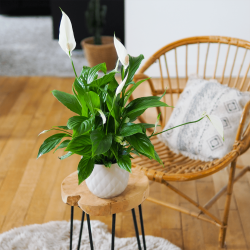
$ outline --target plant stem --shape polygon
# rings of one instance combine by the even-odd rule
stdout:
[[[179,125],[176,126],[166,130],[160,132],[155,134],[153,134],[150,136],[148,137],[151,138],[153,136],[157,135],[162,133],[173,129],[181,126],[189,124],[198,122],[202,120],[205,116],[203,116],[203,117],[195,121],[189,122]]]
[[[76,73],[76,72],[73,61],[70,54],[70,52],[69,50],[69,55],[72,65],[74,72],[76,77],[78,77]]]

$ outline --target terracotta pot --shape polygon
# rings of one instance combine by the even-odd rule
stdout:
[[[85,51],[85,55],[88,61],[90,67],[92,67],[98,64],[105,62],[107,67],[107,71],[112,70],[115,68],[117,60],[117,54],[114,45],[114,38],[110,36],[103,36],[101,37],[102,41],[102,45],[95,45],[94,42],[94,37],[92,37],[86,38],[81,41],[81,45]]]
[[[120,168],[117,163],[113,164],[112,164],[110,168],[106,167],[104,166],[106,165],[95,164],[93,170],[91,174],[86,180],[86,184],[90,191],[95,195],[101,198],[111,198],[117,196],[123,192],[127,186],[128,184],[129,176],[129,172]]]

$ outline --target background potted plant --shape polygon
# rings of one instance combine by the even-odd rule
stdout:
[[[85,55],[89,63],[89,66],[92,67],[103,62],[106,62],[106,66],[108,71],[114,69],[117,59],[117,57],[113,42],[113,37],[109,36],[101,36],[104,27],[107,10],[107,5],[100,5],[100,0],[90,0],[88,7],[85,13],[86,23],[89,33],[93,35],[93,37],[89,37],[82,40],[81,44],[85,52]]]
[[[60,29],[59,43],[62,48],[70,57],[75,74],[75,78],[72,89],[73,94],[67,93],[53,89],[52,94],[65,106],[76,114],[68,119],[67,126],[56,126],[49,130],[44,130],[41,134],[54,130],[60,132],[47,138],[41,146],[38,153],[38,157],[53,150],[63,148],[68,152],[59,158],[62,160],[74,154],[82,156],[77,168],[79,184],[86,180],[86,183],[91,192],[102,198],[109,198],[119,195],[126,188],[131,170],[131,153],[142,155],[162,163],[150,140],[151,137],[164,132],[155,133],[156,129],[149,137],[146,133],[146,129],[157,126],[159,120],[159,116],[155,124],[139,123],[133,122],[150,107],[170,107],[165,103],[160,101],[165,93],[161,96],[151,96],[138,98],[128,103],[128,99],[136,88],[147,79],[134,83],[133,78],[135,73],[144,57],[140,55],[137,57],[133,57],[128,54],[124,46],[114,37],[114,43],[119,59],[122,64],[121,71],[121,76],[122,80],[119,85],[114,75],[119,72],[115,69],[108,73],[105,62],[91,68],[84,66],[79,77],[77,76],[71,56],[71,52],[75,47],[74,36],[70,20],[64,12],[63,13]],[[221,132],[222,126],[219,118],[213,117],[216,126]],[[195,121],[189,123],[198,122],[208,115],[203,114],[201,118]],[[104,75],[98,79],[98,71],[102,71]],[[187,123],[175,127],[183,126]]]

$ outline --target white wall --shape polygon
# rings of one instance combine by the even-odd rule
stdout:
[[[144,54],[145,58],[144,62],[155,52],[166,44],[185,37],[207,35],[216,35],[234,37],[244,39],[250,41],[250,0],[125,0],[125,31],[126,47],[129,54],[136,56],[140,54]],[[193,44],[189,51],[189,58],[191,66],[189,69],[189,74],[195,72],[197,59],[197,48]],[[208,56],[208,74],[212,75],[216,58],[217,46],[213,45],[210,48],[211,59]],[[182,60],[179,71],[182,76],[184,76],[185,48],[178,50],[178,63]],[[222,48],[220,56],[221,61],[219,61],[218,72],[222,70],[224,63],[224,59],[226,52],[226,48]],[[151,76],[159,77],[159,69],[155,65],[146,72]],[[235,68],[239,67],[244,53],[243,50],[239,50]],[[201,60],[205,60],[206,46],[201,45],[200,56]],[[171,69],[174,69],[174,55],[170,56],[168,59]],[[229,60],[234,57],[234,48],[229,53]],[[228,66],[226,71],[229,72],[232,66]],[[250,60],[248,55],[245,61]],[[237,73],[235,69],[234,75]]]

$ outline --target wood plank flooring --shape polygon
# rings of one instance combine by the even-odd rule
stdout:
[[[36,136],[42,131],[56,125],[65,125],[72,113],[62,106],[51,94],[51,90],[56,89],[71,93],[72,78],[34,77],[0,77],[0,232],[4,232],[12,228],[37,223],[42,223],[54,220],[69,220],[70,214],[70,208],[61,201],[60,184],[65,177],[76,170],[79,157],[73,156],[61,162],[58,158],[64,152],[59,150],[55,153],[48,154],[36,160],[38,149],[46,136]],[[209,250],[218,249],[218,237],[219,229],[210,224],[146,201],[142,205],[144,219],[145,231],[147,235],[152,235],[166,238],[183,249],[190,250]],[[235,184],[229,219],[229,226],[226,241],[227,249],[238,250],[250,249],[250,172]],[[175,187],[179,188],[188,195],[203,204],[219,190],[227,181],[228,173],[225,169],[212,176],[192,182],[172,183]],[[150,182],[150,196],[189,208],[193,208],[187,202],[163,185]],[[127,237],[134,236],[134,231],[131,211],[117,215],[116,236],[121,237]],[[223,196],[211,209],[212,213],[218,216],[222,216],[225,198]],[[250,165],[250,150],[239,161],[239,165],[245,166]],[[97,219],[106,223],[111,232],[111,216],[105,217],[94,217],[90,219]],[[75,208],[75,219],[81,220],[81,209]],[[150,94],[147,86],[137,93],[141,95]],[[145,116],[154,122],[152,111]]]

